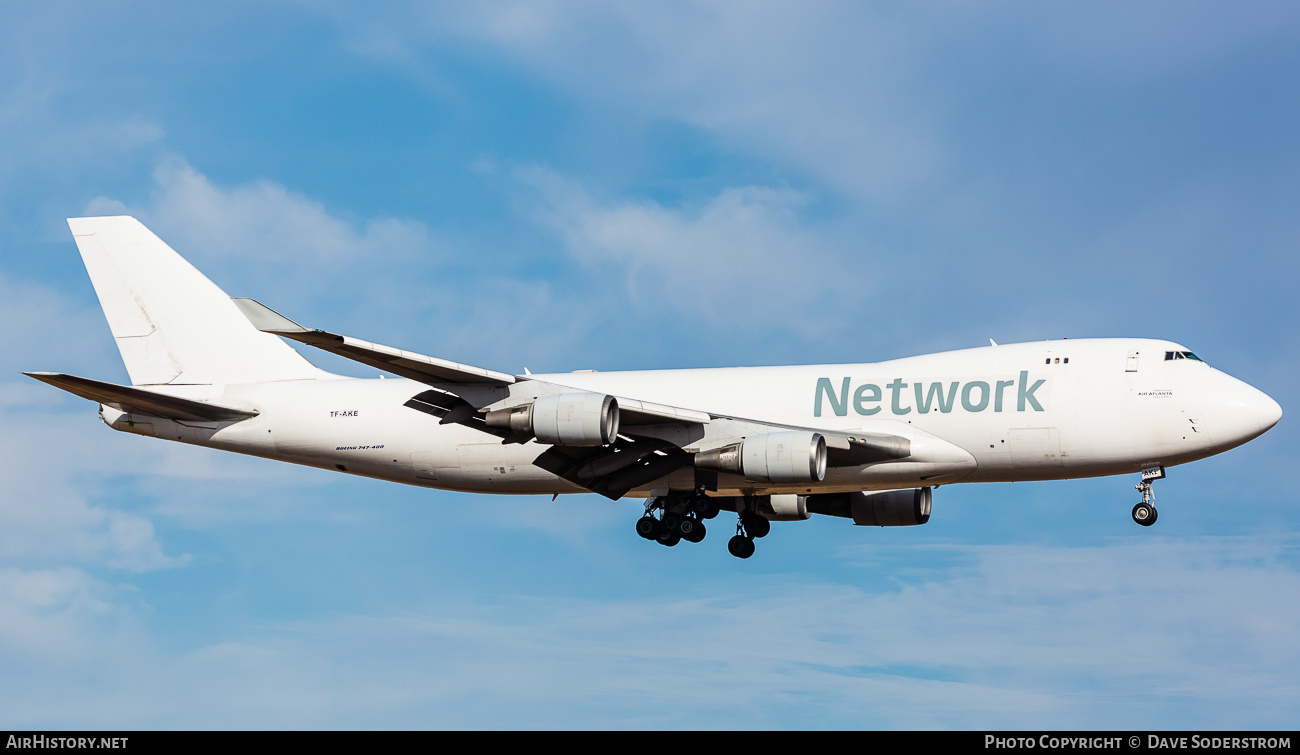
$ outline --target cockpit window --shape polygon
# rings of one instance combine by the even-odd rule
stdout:
[[[1167,351],[1165,354],[1165,360],[1188,359],[1198,361],[1203,361],[1193,353],[1189,351]]]

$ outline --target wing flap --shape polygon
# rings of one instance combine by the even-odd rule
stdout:
[[[24,372],[28,376],[86,399],[115,408],[121,411],[177,420],[204,421],[241,420],[256,416],[259,412],[228,407],[163,394],[140,388],[123,386],[60,373]]]

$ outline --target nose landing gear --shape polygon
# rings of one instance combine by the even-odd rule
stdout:
[[[1144,501],[1135,505],[1132,511],[1132,517],[1136,523],[1145,526],[1151,526],[1157,521],[1158,513],[1153,504],[1149,503]]]
[[[1134,487],[1143,494],[1143,500],[1134,506],[1132,513],[1132,518],[1137,524],[1148,527],[1154,524],[1158,517],[1158,512],[1154,504],[1154,495],[1152,481],[1165,478],[1165,472],[1162,466],[1146,468],[1142,470],[1142,481]]]

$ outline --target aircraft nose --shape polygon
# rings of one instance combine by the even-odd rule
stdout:
[[[1259,432],[1262,433],[1270,429],[1278,423],[1283,413],[1282,409],[1276,401],[1261,391],[1257,391],[1256,403]]]
[[[1202,396],[1207,427],[1214,446],[1224,449],[1234,447],[1259,436],[1274,426],[1280,419],[1283,410],[1271,397],[1246,383],[1223,373],[1215,371],[1208,374],[1211,379],[1203,384]]]

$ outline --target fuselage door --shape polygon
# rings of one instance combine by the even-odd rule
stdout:
[[[1129,350],[1126,363],[1126,372],[1137,372],[1138,368],[1139,350]]]

